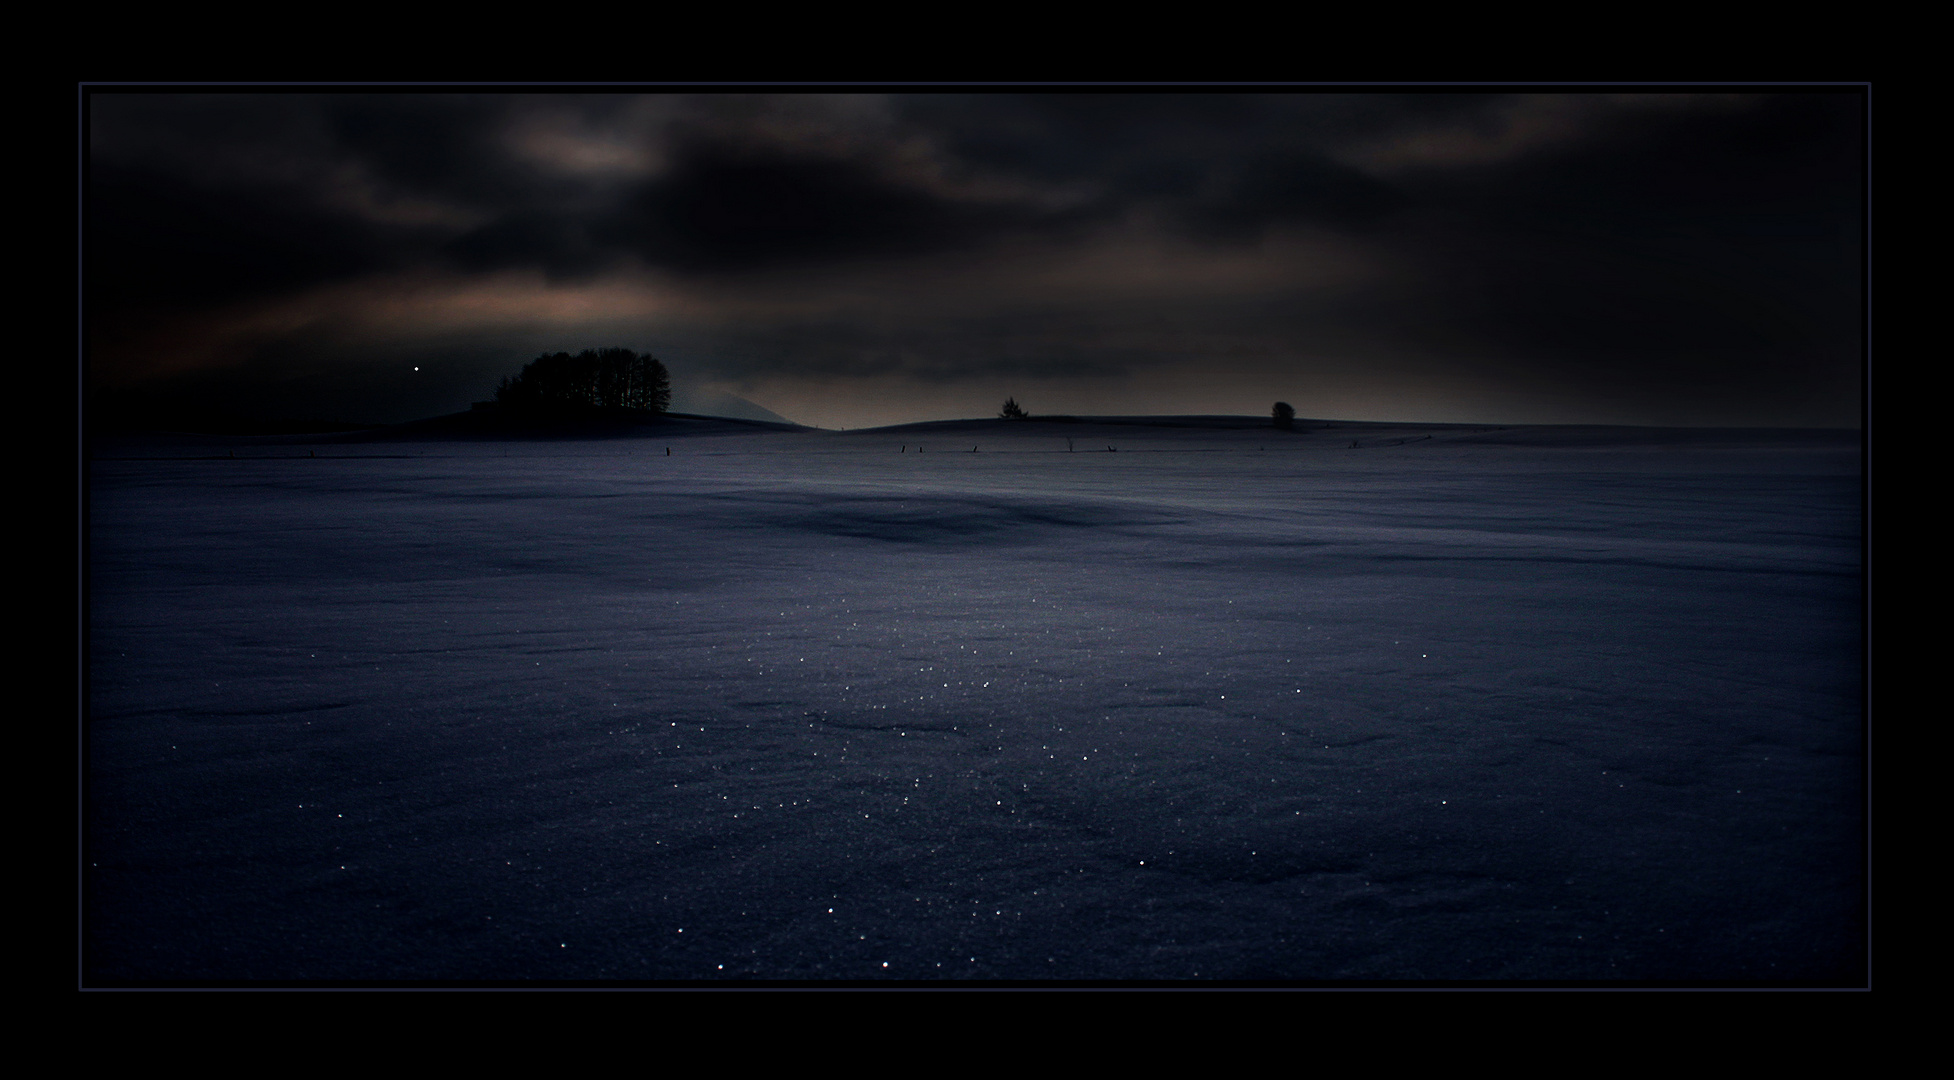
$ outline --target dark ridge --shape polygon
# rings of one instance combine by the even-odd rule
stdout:
[[[921,422],[869,429],[851,429],[857,431],[926,433],[932,431],[990,429],[1022,433],[1041,424],[1122,426],[1131,427],[1225,430],[1261,429],[1275,431],[1268,416],[1200,415],[1124,416],[1032,415],[1022,419],[976,419]],[[1309,428],[1333,426],[1331,421],[1295,419],[1295,431],[1300,434]],[[1407,426],[1461,428],[1472,425],[1413,425],[1380,423],[1371,426],[1399,428]],[[1355,426],[1343,421],[1335,426]]]
[[[361,441],[406,438],[620,438],[747,431],[809,431],[813,429],[794,424],[606,406],[559,407],[543,409],[510,409],[490,404],[480,404],[468,411],[372,429],[357,436]]]
[[[1199,415],[1123,416],[1033,416],[1019,420],[987,418],[919,422],[878,428],[850,429],[849,434],[911,434],[992,432],[1020,435],[1037,430],[1040,424],[1165,429],[1267,432],[1272,438],[1334,431],[1346,437],[1389,432],[1393,435],[1409,432],[1456,435],[1478,443],[1523,442],[1532,445],[1547,437],[1573,444],[1714,444],[1731,441],[1745,443],[1764,437],[1856,442],[1861,434],[1856,428],[1725,428],[1616,425],[1584,425],[1335,420],[1295,417],[1292,429],[1275,428],[1269,416]]]
[[[377,425],[332,421],[296,420],[263,420],[224,415],[91,415],[87,418],[89,427],[94,434],[166,434],[261,437],[307,435],[336,435],[369,430]]]

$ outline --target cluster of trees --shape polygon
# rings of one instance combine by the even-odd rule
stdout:
[[[670,403],[669,373],[663,364],[649,353],[639,354],[625,347],[583,351],[573,356],[566,352],[543,355],[527,364],[514,378],[504,378],[496,392],[496,402],[506,407],[534,410],[585,407],[619,407],[665,413]]]

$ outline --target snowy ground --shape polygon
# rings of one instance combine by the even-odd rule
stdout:
[[[723,430],[586,441],[143,438],[99,446],[91,478],[84,970],[88,982],[220,980],[1753,980],[1856,984],[1864,980],[1860,458],[1857,434],[1359,426],[1286,435],[1265,429],[980,422],[844,433]]]

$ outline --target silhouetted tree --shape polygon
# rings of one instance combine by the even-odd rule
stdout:
[[[1283,430],[1292,430],[1295,413],[1293,407],[1286,403],[1279,401],[1273,404],[1272,415],[1274,426]]]
[[[1008,397],[999,416],[1004,419],[1019,420],[1028,419],[1028,415],[1017,404],[1014,399]]]
[[[653,356],[622,348],[609,348],[601,350],[586,350],[574,356],[565,352],[542,355],[528,364],[513,378],[504,378],[495,394],[497,402],[509,408],[533,410],[587,407],[619,407],[664,413],[670,406],[669,371]]]

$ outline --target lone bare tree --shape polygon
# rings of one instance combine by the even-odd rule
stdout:
[[[999,415],[1001,419],[1016,420],[1028,419],[1028,414],[1015,402],[1014,398],[1007,398]]]

